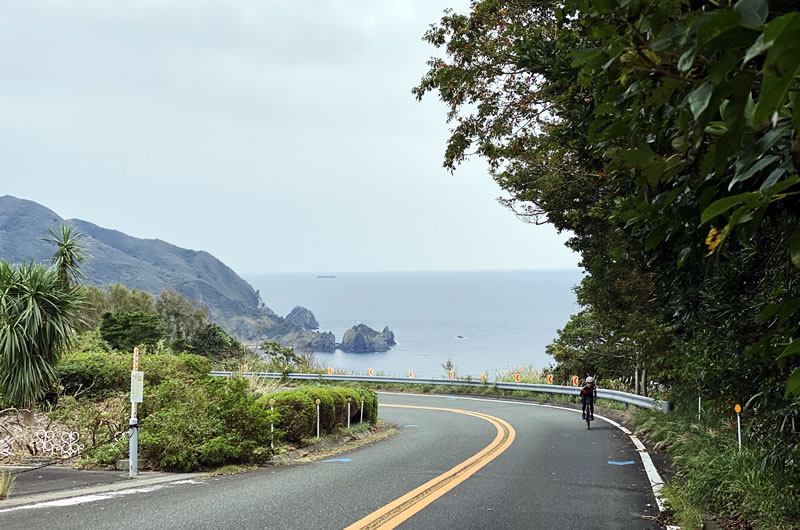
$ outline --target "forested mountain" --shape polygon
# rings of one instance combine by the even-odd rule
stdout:
[[[6,195],[0,198],[0,257],[14,263],[29,261],[49,262],[53,252],[52,244],[42,240],[52,226],[63,223],[73,226],[85,235],[81,242],[90,256],[84,268],[88,283],[105,286],[116,282],[158,295],[162,290],[174,289],[190,298],[207,306],[212,319],[242,339],[251,340],[262,338],[265,330],[284,321],[263,304],[257,291],[225,264],[207,252],[185,249],[157,239],[140,239],[78,219],[63,219],[53,211],[35,202]]]

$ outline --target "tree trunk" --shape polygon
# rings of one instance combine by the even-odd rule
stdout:
[[[30,407],[24,410],[23,417],[23,421],[25,425],[29,427],[34,425],[35,421],[35,402],[36,404],[35,397],[28,406]]]
[[[639,388],[639,364],[636,364],[634,374],[634,392],[638,394]]]

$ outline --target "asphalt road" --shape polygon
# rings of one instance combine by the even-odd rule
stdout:
[[[513,442],[497,426],[485,418],[438,410],[380,407],[380,417],[401,427],[399,434],[385,441],[337,455],[330,460],[155,486],[4,510],[0,508],[0,526],[3,530],[48,528],[71,529],[130,529],[271,528],[323,529],[347,527],[431,480],[443,487],[436,479],[458,464],[472,461],[479,470],[446,492],[416,494],[401,529],[457,528],[462,529],[510,528],[540,529],[636,529],[663,528],[648,518],[658,515],[650,485],[633,444],[619,429],[598,419],[589,432],[577,412],[523,404],[463,398],[380,394],[380,403],[466,410],[486,414],[510,423]],[[472,457],[494,443],[495,450],[483,460]],[[500,453],[499,442],[508,446]]]

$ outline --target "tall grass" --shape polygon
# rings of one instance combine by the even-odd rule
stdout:
[[[665,448],[677,469],[669,493],[680,519],[696,519],[691,511],[708,510],[723,516],[746,521],[758,529],[791,529],[800,526],[800,475],[782,459],[775,456],[780,451],[766,440],[759,442],[750,440],[739,450],[735,426],[722,418],[706,417],[698,422],[696,416],[688,416],[675,413],[667,415],[642,410],[635,417],[636,432],[652,442],[656,448]]]
[[[2,471],[0,474],[0,500],[6,499],[11,495],[16,477],[10,472],[6,471]]]
[[[530,364],[516,367],[509,367],[505,369],[496,371],[495,376],[496,381],[501,382],[515,382],[515,374],[520,373],[520,382],[525,383],[539,384],[547,382],[543,371]]]

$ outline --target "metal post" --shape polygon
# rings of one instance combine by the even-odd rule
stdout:
[[[698,421],[702,420],[701,419],[701,401],[702,399],[700,395],[698,397]]]
[[[271,435],[271,449],[274,449],[274,425],[271,419],[271,429],[270,427]],[[275,400],[270,398],[269,402],[272,414],[271,416],[274,420],[274,408]]]
[[[320,399],[316,399],[317,415],[317,438],[320,438]]]
[[[138,474],[138,421],[136,415],[137,403],[131,403],[131,417],[129,421],[130,430],[129,441],[129,478],[135,478]]]
[[[351,408],[351,398],[347,398],[347,427],[349,430],[350,426]]]
[[[364,399],[362,395],[361,397],[361,402],[360,419],[360,423],[363,423],[363,413]]]
[[[129,422],[130,429],[129,442],[129,478],[135,478],[138,474],[138,431],[137,408],[137,399],[142,400],[134,396],[134,386],[135,374],[138,370],[139,350],[136,346],[133,350],[131,380],[131,416]]]
[[[742,443],[741,440],[741,427],[740,414],[742,410],[742,407],[737,403],[734,408],[735,412],[737,416],[737,425],[738,441],[739,449],[741,450]]]
[[[741,436],[741,429],[740,414],[737,413],[737,423],[738,441],[739,449],[741,450],[742,445]]]

